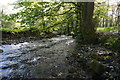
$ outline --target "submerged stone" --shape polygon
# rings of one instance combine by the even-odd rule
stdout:
[[[4,50],[0,49],[0,53],[4,52],[2,51]]]

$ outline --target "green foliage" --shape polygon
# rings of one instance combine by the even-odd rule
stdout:
[[[94,13],[94,17],[103,18],[107,18],[108,10],[107,11],[108,7],[107,5],[104,1],[103,3],[96,3]]]
[[[35,29],[40,31],[48,31],[52,32],[56,31],[61,33],[65,33],[68,34],[66,33],[67,27],[65,26],[71,27],[75,27],[72,25],[66,25],[69,23],[71,24],[73,20],[75,22],[76,21],[75,17],[76,17],[74,13],[75,13],[74,9],[75,9],[73,4],[71,3],[62,3],[64,2],[59,3],[53,2],[55,3],[43,2],[18,2],[14,5],[16,5],[16,8],[21,8],[23,9],[19,12],[15,14],[11,14],[11,15],[5,17],[5,20],[13,22],[17,22],[22,24],[20,25],[31,29],[34,27],[34,32],[35,30]],[[71,29],[69,33],[73,32],[73,33],[75,32]],[[62,32],[63,31],[65,32]]]
[[[115,36],[111,37],[110,37],[105,40],[104,39],[104,44],[103,45],[108,48],[115,52],[120,52],[120,41],[118,37],[113,37]]]
[[[10,28],[14,26],[14,23],[10,22],[2,21],[2,27],[6,28]]]
[[[102,27],[108,27],[109,26],[110,27],[114,25],[116,25],[116,20],[117,20],[115,16],[114,16],[116,13],[115,9],[116,5],[109,5],[105,2],[101,2],[100,4],[100,2],[96,2],[95,5],[94,14],[94,18],[93,16],[94,20],[93,18],[94,23],[96,26],[97,27],[101,26]]]
[[[4,28],[0,28],[1,31],[8,32],[20,32],[24,30],[22,29],[16,29]]]
[[[116,52],[119,52],[120,54],[120,40],[118,39],[115,41],[114,42],[110,47],[110,49]]]
[[[100,22],[101,22],[101,18],[103,18],[107,19],[108,18],[107,13],[108,15],[108,9],[107,11],[108,8],[106,3],[104,2],[102,3],[95,3],[95,6],[93,19],[95,26],[98,27]]]

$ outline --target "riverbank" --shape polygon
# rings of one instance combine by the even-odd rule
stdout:
[[[32,31],[18,32],[10,32],[0,31],[0,32],[2,35],[2,39],[0,43],[1,44],[16,44],[20,43],[33,41],[36,40],[40,40],[46,38],[51,38],[57,36],[57,34],[56,33],[46,32],[39,32],[33,31],[32,33]]]

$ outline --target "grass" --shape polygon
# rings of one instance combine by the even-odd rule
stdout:
[[[11,28],[13,29],[7,28],[0,28],[0,30],[7,32],[22,32],[29,31],[31,29],[34,31],[38,31],[40,29],[38,28],[31,28],[19,27],[21,28],[17,29]],[[120,27],[116,26],[112,26],[114,27],[98,27],[96,32],[104,32],[111,31],[120,30]]]
[[[104,32],[113,31],[120,30],[120,27],[116,26],[112,26],[114,27],[99,27],[97,28],[97,32]]]
[[[120,30],[120,27],[114,26],[116,27],[105,27],[101,28],[103,27],[98,27],[97,30],[98,34],[99,32],[102,33],[100,32],[104,33],[107,32],[109,33],[105,35],[105,34],[101,36],[100,35],[100,40],[103,45],[107,48],[108,48],[113,51],[116,52],[120,52],[120,39],[118,37],[118,33],[113,33],[116,31]]]
[[[16,32],[14,33],[18,32],[16,33],[21,32],[31,31],[29,30],[34,31],[38,31],[38,29],[36,28],[26,28],[22,27],[18,29],[16,29],[4,28],[0,28],[1,31],[8,32],[14,32],[12,33]]]
[[[29,30],[30,29],[19,28],[21,29],[16,29],[4,28],[0,28],[1,31],[8,32],[20,32]]]

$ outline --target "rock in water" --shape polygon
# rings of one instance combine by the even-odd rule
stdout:
[[[89,67],[88,71],[92,74],[93,78],[99,80],[98,78],[102,76],[102,75],[105,71],[105,66],[97,61],[96,60],[92,60],[90,63],[90,67]]]
[[[0,49],[0,53],[4,52],[2,51],[4,50]]]

